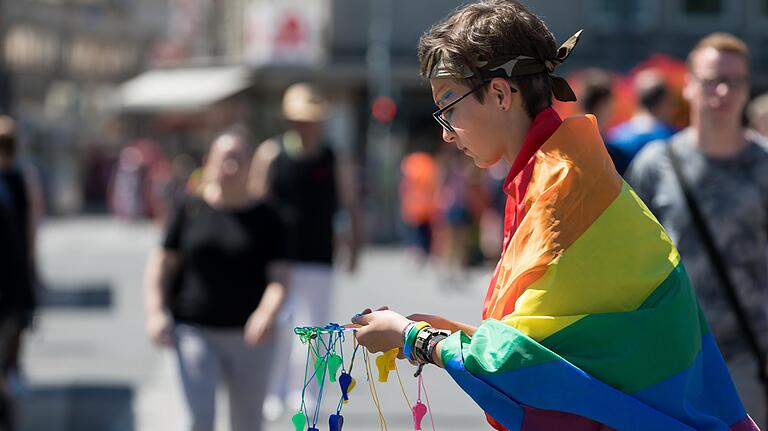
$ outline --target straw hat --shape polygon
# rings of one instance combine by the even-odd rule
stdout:
[[[288,87],[283,96],[282,106],[283,114],[286,120],[300,122],[320,122],[327,119],[329,112],[329,103],[318,89],[310,84],[302,83],[298,83]]]

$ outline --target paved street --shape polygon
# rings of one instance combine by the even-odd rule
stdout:
[[[49,305],[43,309],[34,334],[28,339],[26,359],[27,384],[22,385],[20,409],[23,430],[36,431],[106,430],[110,431],[153,430],[164,431],[180,429],[180,398],[171,353],[150,346],[143,332],[142,281],[144,260],[150,247],[158,241],[158,231],[151,225],[126,223],[106,218],[91,217],[48,221],[41,234],[41,271],[49,290]],[[422,312],[439,313],[476,323],[487,277],[485,271],[473,271],[463,289],[446,287],[431,267],[419,268],[399,249],[376,248],[366,251],[359,272],[354,275],[340,274],[337,286],[334,318],[341,322],[365,306],[386,304],[403,313]],[[481,413],[441,370],[427,368],[425,380],[435,414],[436,429],[469,430],[487,429]],[[362,362],[357,362],[359,372],[354,374],[359,383],[349,404],[344,407],[345,429],[358,431],[379,430],[378,419],[362,373]],[[377,386],[384,415],[391,431],[410,430],[410,413],[393,375],[389,382]],[[400,368],[408,397],[414,402],[416,389],[411,366],[401,362]],[[290,430],[289,414],[268,426],[267,431]],[[319,422],[320,429],[326,429],[333,402],[329,402]],[[224,414],[220,414],[216,431],[228,429]],[[222,399],[220,412],[225,413],[225,403]],[[425,417],[423,429],[431,429]]]

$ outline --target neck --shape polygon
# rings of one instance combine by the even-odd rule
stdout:
[[[515,116],[507,135],[511,137],[505,155],[504,153],[504,158],[510,165],[514,164],[516,159],[522,148],[524,142],[532,123],[532,119],[526,115],[521,115],[516,117]]]
[[[212,206],[222,208],[232,208],[241,207],[247,204],[249,200],[249,196],[245,187],[222,187],[221,183],[212,182],[204,187],[202,196],[205,201]]]
[[[728,125],[719,124],[715,124],[715,122],[698,120],[692,121],[693,140],[694,144],[705,154],[717,158],[727,158],[739,153],[746,145],[743,128],[736,122]]]

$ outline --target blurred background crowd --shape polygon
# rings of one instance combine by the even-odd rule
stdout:
[[[294,137],[300,146],[316,141],[331,151],[336,184],[317,191],[328,196],[327,227],[314,225],[312,232],[339,249],[349,273],[339,275],[332,295],[331,278],[309,271],[308,280],[329,286],[319,299],[307,299],[324,310],[312,320],[344,320],[363,297],[385,289],[404,289],[408,281],[434,277],[434,297],[448,294],[472,321],[481,304],[462,303],[468,285],[481,290],[501,251],[506,195],[501,188],[510,167],[502,163],[482,171],[455,148],[442,142],[429,86],[419,79],[415,52],[419,35],[463,1],[455,0],[384,1],[335,0],[0,0],[0,184],[0,201],[9,203],[1,216],[0,242],[20,244],[0,249],[0,268],[22,268],[30,294],[2,313],[13,316],[14,327],[0,323],[0,332],[9,330],[17,348],[3,359],[4,393],[18,409],[16,429],[172,429],[174,422],[163,422],[163,397],[146,399],[139,388],[156,385],[157,358],[143,335],[141,273],[151,247],[170,243],[164,227],[173,224],[175,208],[210,185],[210,147],[235,126],[248,130],[241,134],[243,180],[253,195],[286,194],[284,213],[314,196],[294,186],[323,176],[285,180],[286,188],[270,191],[264,178],[274,162],[293,173],[310,165],[288,165],[277,153],[290,150]],[[524,3],[545,19],[559,42],[582,27],[585,31],[577,50],[563,69],[580,102],[554,106],[562,116],[594,112],[616,168],[622,174],[647,142],[668,138],[689,125],[689,106],[682,94],[687,72],[686,55],[701,37],[719,30],[739,36],[750,49],[749,102],[742,121],[763,138],[768,134],[768,92],[768,54],[768,0],[579,0],[575,1],[531,0]],[[125,411],[106,408],[96,400],[123,395],[91,383],[121,381],[128,391]],[[266,414],[281,418],[286,388],[268,393]],[[306,261],[331,267],[331,254],[320,250]],[[98,350],[125,336],[126,350]],[[28,354],[19,354],[23,333],[29,333]],[[93,325],[112,328],[93,339]],[[124,353],[134,359],[130,364],[114,359]],[[364,244],[366,261],[356,259]],[[274,347],[287,356],[291,346]],[[402,268],[394,276],[385,265]],[[289,98],[288,87],[300,92]],[[144,368],[131,374],[123,368]]]

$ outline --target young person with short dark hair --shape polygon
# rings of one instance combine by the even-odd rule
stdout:
[[[353,316],[353,322],[363,325],[356,334],[359,342],[374,352],[402,348],[404,357],[422,365],[431,363],[443,368],[485,412],[496,430],[626,430],[757,429],[744,410],[717,347],[704,321],[675,246],[651,213],[616,172],[602,141],[593,116],[578,116],[563,120],[550,107],[552,94],[561,101],[576,99],[565,81],[552,73],[565,61],[578,40],[579,32],[558,49],[544,23],[517,1],[489,0],[461,7],[422,38],[419,50],[422,73],[430,82],[444,139],[466,153],[479,167],[488,167],[504,157],[512,166],[503,189],[508,194],[503,251],[483,304],[482,323],[477,327],[435,315],[415,314],[405,317],[384,307]]]

